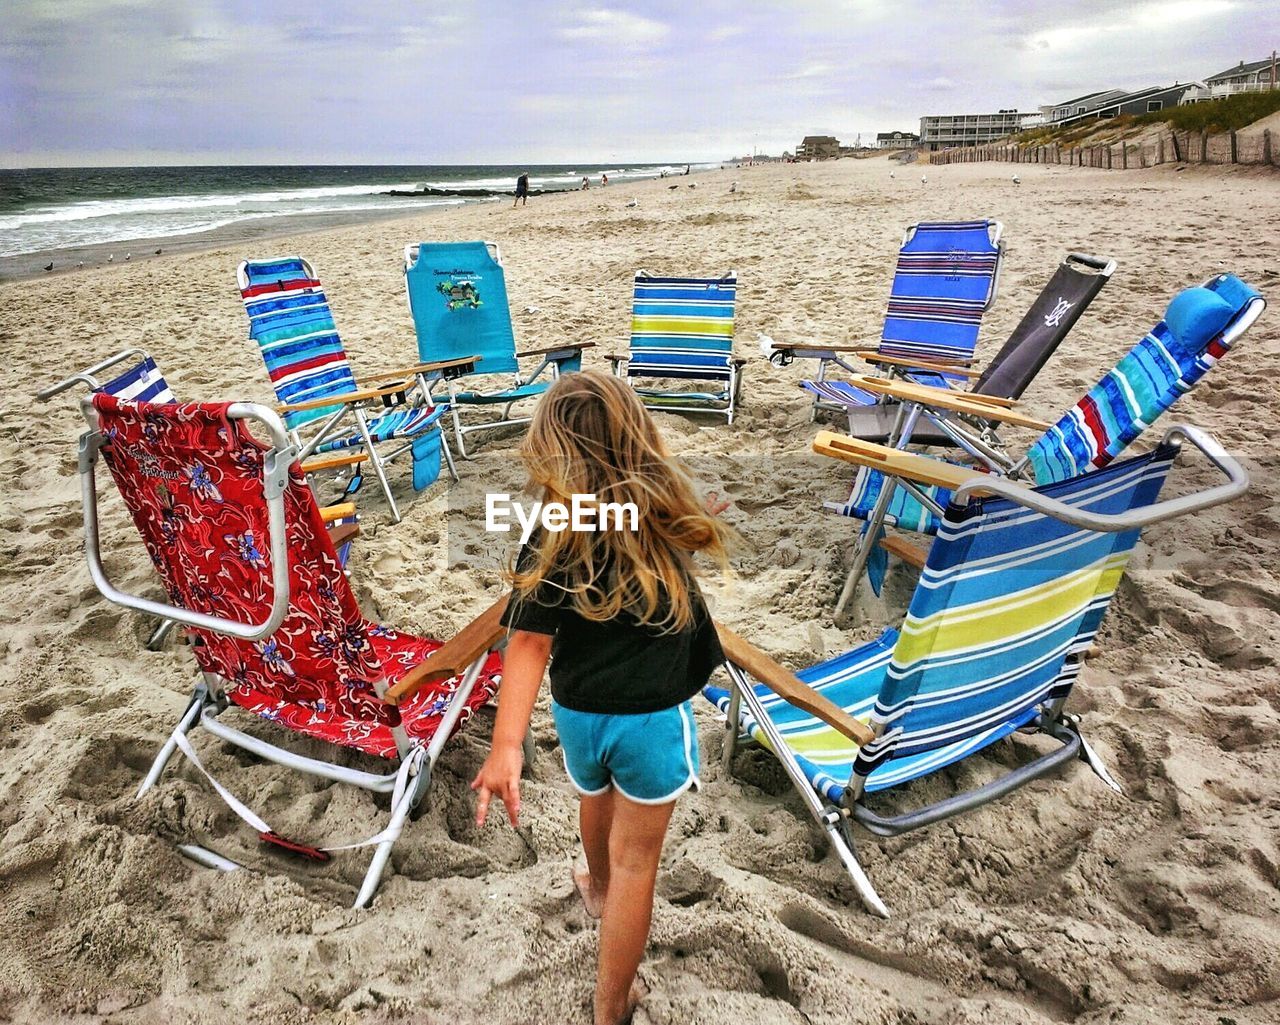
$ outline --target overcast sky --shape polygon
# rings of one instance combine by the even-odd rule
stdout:
[[[753,149],[776,154],[812,132],[851,142],[857,133],[917,128],[920,115],[1034,107],[1105,87],[1133,88],[1191,80],[1267,54],[1280,42],[1280,4],[1273,0],[1156,0],[1144,3],[1042,2],[718,0],[578,3],[496,0],[392,2],[385,0],[0,0],[0,165],[116,163],[455,163],[721,159]]]

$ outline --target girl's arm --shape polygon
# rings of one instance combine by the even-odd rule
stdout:
[[[478,827],[485,823],[491,796],[497,796],[504,804],[513,827],[517,826],[520,802],[519,783],[523,763],[522,743],[529,727],[532,711],[551,650],[553,636],[516,629],[512,634],[505,649],[498,708],[490,753],[470,787],[478,792],[476,819]]]

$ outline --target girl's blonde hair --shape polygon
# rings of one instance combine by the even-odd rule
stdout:
[[[598,502],[634,503],[638,513],[635,532],[624,526],[597,532],[542,530],[537,547],[523,565],[508,572],[519,601],[544,582],[564,591],[566,605],[588,620],[600,622],[615,618],[624,610],[645,624],[667,631],[684,630],[695,618],[690,593],[693,577],[692,552],[705,551],[727,570],[728,528],[705,508],[689,475],[668,451],[653,420],[632,389],[619,378],[599,372],[578,372],[561,376],[542,397],[519,451],[529,473],[527,489],[547,502],[570,503],[572,495],[595,495]]]

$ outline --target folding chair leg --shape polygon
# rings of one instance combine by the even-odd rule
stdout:
[[[887,514],[890,502],[897,487],[897,480],[885,474],[880,494],[863,531],[853,564],[847,576],[834,612],[835,617],[840,617],[855,595]],[[900,449],[905,448],[909,442],[920,413],[920,406],[912,406],[904,415],[900,414],[897,438],[892,447]]]
[[[362,410],[357,407],[354,412],[365,447],[390,509],[393,523],[400,523],[401,517],[386,474],[384,462],[376,449],[368,428],[367,421]]]
[[[455,483],[460,480],[446,431],[441,426],[440,431],[442,451],[450,474]]]
[[[451,414],[454,425],[455,435],[458,445],[459,453],[462,459],[470,459],[470,455],[467,451],[465,442],[464,431],[457,405],[455,404],[451,406]]]
[[[846,818],[840,817],[838,825],[829,821],[825,823],[825,830],[836,854],[849,875],[866,909],[872,913],[884,918],[890,918],[890,912],[873,887],[857,859],[853,842],[851,826]]]
[[[387,829],[398,836],[411,812],[423,795],[431,775],[429,767],[425,764],[395,805]],[[363,908],[368,906],[376,891],[389,858],[395,839],[391,838],[377,844],[372,859],[354,903],[353,908]]]
[[[169,636],[178,623],[172,619],[162,619],[147,639],[145,646],[148,651],[159,651],[163,647]]]
[[[196,722],[205,702],[206,692],[203,685],[197,688],[185,713],[159,752],[138,791],[135,797],[140,800],[158,781],[173,754],[177,748],[176,735],[186,734]]]
[[[740,728],[741,694],[735,682],[731,680],[729,704],[726,715],[725,730],[722,753],[722,765],[726,776],[731,774],[732,762],[735,755]]]

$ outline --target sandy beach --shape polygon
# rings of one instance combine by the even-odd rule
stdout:
[[[1080,764],[975,813],[890,841],[862,835],[858,853],[894,917],[872,918],[770,756],[748,750],[724,773],[719,719],[705,702],[698,708],[704,788],[680,800],[664,854],[639,1025],[1186,1023],[1257,1025],[1280,1020],[1280,458],[1275,443],[1280,371],[1280,178],[1231,167],[1113,171],[1055,167],[980,164],[922,167],[876,159],[735,169],[590,191],[445,210],[275,239],[232,240],[215,248],[0,285],[0,458],[8,471],[0,531],[0,1022],[516,1023],[589,1021],[596,934],[570,884],[577,809],[543,696],[534,721],[539,757],[524,790],[524,825],[474,828],[469,783],[484,757],[493,715],[481,715],[445,750],[426,813],[408,827],[371,911],[349,909],[367,859],[357,852],[316,868],[264,852],[191,766],[178,760],[142,802],[132,794],[190,692],[196,665],[184,648],[145,652],[146,622],[100,598],[85,569],[75,448],[83,423],[65,396],[44,407],[29,398],[41,386],[130,345],[150,350],[182,398],[271,402],[270,384],[248,335],[234,270],[245,257],[304,254],[324,281],[357,376],[417,361],[399,261],[406,242],[481,238],[501,244],[519,343],[532,349],[565,338],[594,342],[585,365],[606,370],[605,353],[625,351],[633,273],[739,273],[738,354],[750,358],[737,422],[659,413],[662,430],[702,483],[734,500],[726,516],[743,537],[732,580],[706,582],[716,616],[791,667],[801,667],[871,637],[900,610],[907,579],[895,576],[885,602],[865,600],[855,627],[835,627],[830,616],[855,531],[820,505],[848,494],[849,467],[813,455],[803,364],[779,370],[761,357],[756,340],[875,341],[903,228],[916,220],[1001,219],[1008,249],[999,300],[985,323],[979,354],[993,355],[1067,251],[1114,257],[1119,270],[1024,398],[1030,415],[1053,419],[1152,326],[1177,290],[1228,270],[1263,291],[1273,308],[1167,420],[1205,427],[1249,466],[1254,486],[1242,501],[1147,531],[1070,706],[1126,791],[1117,797]],[[406,519],[393,527],[374,486],[362,491],[363,530],[348,567],[360,604],[371,618],[423,635],[449,637],[501,593],[499,567],[515,539],[483,532],[483,493],[520,488],[515,433],[483,436],[460,484],[414,495],[403,463],[394,474]],[[380,828],[384,808],[366,793],[293,775],[199,736],[210,769],[274,823],[307,841],[358,839]],[[879,802],[899,810],[993,778],[1032,749],[1017,739]],[[115,494],[102,498],[106,566],[118,585],[155,594],[155,576]],[[193,838],[253,868],[228,875],[193,866],[173,845]],[[372,761],[299,740],[296,749],[372,769]],[[1214,479],[1200,462],[1180,475],[1187,489]]]

